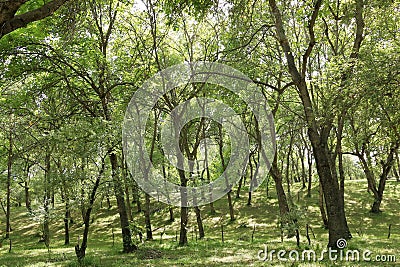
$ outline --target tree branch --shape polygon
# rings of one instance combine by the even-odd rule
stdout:
[[[11,4],[4,4],[0,7],[2,8],[0,15],[0,39],[7,34],[17,29],[25,27],[30,23],[36,21],[43,19],[51,15],[69,0],[54,0],[34,10],[15,16],[14,16],[19,8],[23,4],[28,1],[12,1],[11,0]],[[7,7],[14,7],[10,9]],[[13,2],[18,2],[14,4]]]

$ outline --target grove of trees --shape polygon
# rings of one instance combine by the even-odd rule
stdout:
[[[326,246],[336,249],[338,239],[350,240],[354,234],[350,230],[346,213],[346,181],[361,180],[366,195],[371,194],[368,211],[375,214],[385,212],[381,207],[385,200],[385,187],[388,179],[400,180],[400,103],[398,98],[400,91],[400,2],[396,0],[369,1],[363,0],[313,0],[297,1],[279,0],[227,1],[195,0],[184,1],[174,0],[101,0],[51,1],[25,0],[21,1],[0,1],[0,200],[5,221],[0,221],[0,243],[10,239],[14,228],[21,227],[11,220],[15,207],[24,205],[29,216],[40,222],[41,240],[48,248],[52,243],[51,223],[63,223],[65,244],[74,244],[77,258],[82,261],[90,244],[90,228],[95,205],[117,205],[123,253],[134,253],[141,245],[139,239],[153,240],[152,211],[156,201],[138,186],[134,178],[145,166],[138,164],[136,173],[129,170],[122,149],[122,126],[125,112],[131,98],[147,79],[166,68],[180,63],[202,61],[222,63],[239,70],[253,80],[271,108],[276,129],[276,155],[269,163],[271,168],[265,183],[269,191],[275,190],[279,206],[280,228],[290,237],[299,235],[292,185],[298,182],[309,198],[317,199],[321,223],[329,234]],[[203,117],[188,122],[177,137],[185,160],[203,159],[207,168],[190,165],[190,171],[182,171],[170,165],[164,152],[160,135],[164,120],[181,103],[201,97],[217,99],[229,105],[242,118],[252,148],[245,168],[236,170],[242,176],[237,184],[227,188],[226,210],[232,222],[236,219],[235,199],[251,207],[254,202],[250,188],[263,160],[258,123],[253,113],[239,97],[221,87],[193,83],[167,93],[157,102],[147,122],[145,147],[153,164],[168,181],[184,186],[206,184],[220,176],[229,162],[232,141],[219,123]],[[165,205],[169,221],[180,220],[179,245],[188,245],[187,228],[192,224],[196,225],[200,239],[206,236],[201,207],[175,207]],[[70,239],[70,223],[84,225],[78,245]],[[143,211],[144,225],[133,224],[133,218]],[[55,208],[64,210],[62,221],[53,218]],[[217,212],[212,202],[205,207],[212,215]],[[188,214],[192,208],[197,221],[189,221]],[[314,187],[319,188],[319,195],[311,194]]]

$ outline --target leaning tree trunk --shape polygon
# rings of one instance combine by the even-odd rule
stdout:
[[[277,166],[277,161],[275,158],[272,167],[271,165],[271,170],[270,172],[273,179],[274,179],[276,192],[277,194],[278,202],[280,213],[281,218],[285,218],[288,214],[290,210],[285,191],[284,190],[282,182],[282,175],[278,167]]]
[[[388,156],[386,160],[383,165],[383,169],[381,174],[380,177],[379,185],[376,191],[376,194],[374,202],[371,208],[371,212],[376,213],[377,213],[381,212],[380,208],[383,197],[383,194],[385,189],[386,181],[391,170],[394,164],[394,156],[397,151],[399,147],[400,142],[395,142],[397,143],[393,144],[391,148]]]
[[[89,204],[84,216],[84,225],[85,225],[81,244],[78,243],[75,247],[75,252],[77,257],[79,261],[83,260],[86,254],[86,252],[88,237],[90,222],[90,218],[92,210],[96,196],[96,193],[98,188],[105,169],[105,160],[106,159],[102,158],[102,165],[99,173],[96,179],[94,187],[92,189],[89,200]]]
[[[136,246],[132,242],[131,235],[131,231],[129,227],[129,221],[125,203],[124,194],[122,183],[119,176],[118,169],[117,155],[110,149],[109,154],[112,170],[112,176],[114,187],[114,191],[117,202],[118,211],[120,216],[120,221],[122,237],[123,245],[123,252],[128,253],[132,252],[136,250]]]

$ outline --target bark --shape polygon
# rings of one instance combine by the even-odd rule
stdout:
[[[180,224],[180,228],[179,245],[182,246],[187,245],[188,243],[187,235],[188,215],[187,200],[187,196],[183,189],[187,186],[187,180],[184,171],[180,169],[178,169],[178,171],[182,188],[180,192],[181,197],[181,201],[182,207],[181,205]],[[178,158],[178,166],[182,166],[183,160],[179,155]]]
[[[249,166],[250,172],[249,170],[250,174],[250,188],[253,180],[254,174],[253,162],[251,161],[252,153],[249,156]],[[247,206],[251,206],[251,202],[252,198],[251,190],[249,190],[248,195]]]
[[[17,29],[25,27],[32,22],[37,21],[52,15],[52,14],[69,0],[54,0],[49,2],[38,8],[28,12],[19,15],[15,15],[19,8],[28,0],[18,0],[14,1],[2,1],[0,4],[0,39],[5,35]]]
[[[319,183],[319,207],[321,215],[321,216],[323,223],[325,229],[328,229],[329,225],[328,226],[328,221],[326,213],[324,206],[324,204],[325,204],[323,191],[321,183]]]
[[[109,156],[111,164],[113,184],[114,184],[114,191],[117,202],[118,211],[120,216],[120,222],[121,230],[123,245],[123,253],[131,253],[137,249],[135,245],[133,245],[131,237],[131,232],[129,226],[129,221],[126,208],[123,189],[120,178],[118,172],[118,167],[117,156],[113,151],[109,151]]]
[[[187,233],[188,217],[187,198],[187,194],[184,189],[187,187],[187,179],[184,170],[178,168],[178,174],[180,179],[181,191],[180,189],[181,203],[180,226],[179,246],[184,246],[188,244]],[[182,156],[179,152],[179,147],[175,147],[177,158],[177,166],[184,166],[183,164],[184,160]],[[180,140],[180,144],[182,141],[179,136],[179,129],[177,124],[175,123],[174,127],[175,140]],[[179,117],[174,118],[174,122],[179,122],[181,121]],[[185,133],[185,129],[182,129],[182,134],[183,136],[187,138]]]
[[[277,161],[275,158],[274,161],[271,167],[271,174],[275,182],[275,186],[277,194],[279,208],[281,217],[283,218],[286,217],[289,212],[289,207],[285,191],[284,190],[282,182],[282,175],[277,165]]]
[[[170,222],[174,222],[175,218],[174,220],[174,215],[173,208],[171,207],[169,207],[169,220]]]
[[[188,208],[186,207],[181,207],[180,226],[180,227],[179,246],[184,246],[188,244],[187,235],[188,214]],[[181,193],[181,197],[183,195],[182,191]]]
[[[69,233],[69,229],[70,215],[69,203],[69,199],[70,198],[66,197],[65,204],[65,213],[64,222],[65,238],[64,243],[65,245],[69,245],[70,241]]]
[[[201,216],[201,212],[198,206],[195,206],[194,209],[195,209],[196,219],[199,231],[199,238],[202,239],[206,236],[205,235],[202,219]]]
[[[149,194],[145,193],[145,209],[144,213],[145,217],[146,237],[147,240],[153,240],[153,236],[151,224],[151,220],[150,216],[151,214],[150,207],[151,209],[150,202],[150,198]]]
[[[275,182],[275,187],[277,194],[279,208],[280,212],[280,216],[281,220],[280,221],[282,231],[285,226],[285,225],[292,224],[292,223],[296,224],[297,220],[297,219],[292,220],[294,221],[289,220],[290,207],[284,190],[282,180],[283,180],[281,171],[278,167],[277,160],[277,156],[276,156],[273,161],[272,163],[270,172]],[[295,232],[290,231],[289,230],[288,235],[289,238],[295,235]]]

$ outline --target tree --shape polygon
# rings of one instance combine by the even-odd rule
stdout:
[[[348,117],[349,123],[348,129],[349,137],[346,141],[352,150],[351,154],[355,155],[358,159],[367,179],[368,188],[373,194],[374,200],[370,211],[374,213],[381,213],[380,209],[387,180],[392,169],[395,165],[396,159],[400,144],[400,130],[399,128],[400,118],[396,112],[399,108],[398,101],[392,96],[399,95],[398,85],[399,77],[398,67],[400,61],[394,45],[392,37],[387,35],[386,31],[390,32],[390,27],[382,32],[372,33],[379,41],[372,46],[366,46],[365,50],[361,51],[360,61],[356,66],[356,74],[353,78],[351,84],[354,93],[353,98],[356,104],[351,107],[351,113]],[[380,25],[381,21],[379,19],[373,22]],[[372,71],[376,74],[373,76],[369,75]],[[391,23],[383,22],[387,25],[392,25]],[[383,10],[391,7],[382,7]]]
[[[329,153],[328,141],[330,132],[332,128],[332,118],[327,117],[323,124],[317,121],[315,104],[312,100],[306,80],[306,75],[310,56],[316,43],[315,30],[315,25],[322,3],[320,0],[316,1],[309,17],[307,28],[308,37],[307,46],[300,60],[301,64],[297,67],[295,55],[285,31],[285,26],[281,11],[275,0],[269,0],[269,5],[271,9],[271,13],[275,21],[276,32],[276,36],[285,54],[288,70],[293,82],[296,87],[304,109],[304,114],[307,125],[308,136],[312,146],[318,172],[325,198],[328,217],[329,238],[328,247],[337,247],[337,240],[341,238],[347,239],[351,238],[351,234],[347,224],[344,208],[344,201],[339,189],[338,181],[332,160]],[[356,58],[363,38],[363,29],[364,25],[363,18],[363,0],[358,0],[356,6],[356,19],[357,25],[355,39],[351,56],[352,58]]]

